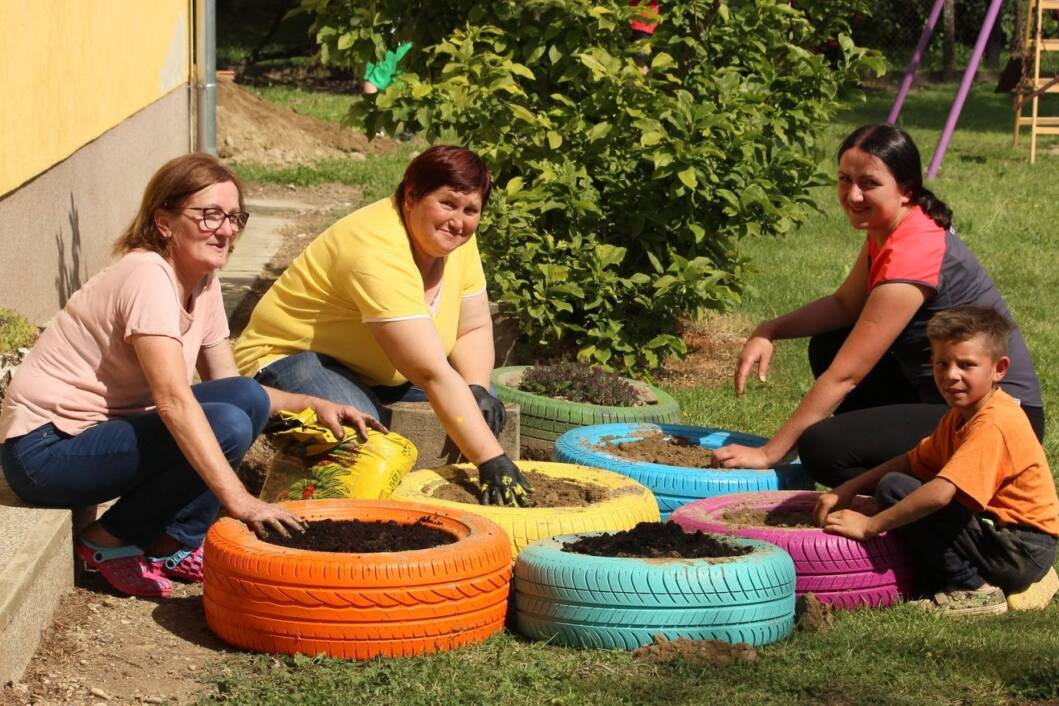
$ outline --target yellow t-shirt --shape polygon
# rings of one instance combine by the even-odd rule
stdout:
[[[406,382],[406,378],[393,366],[366,327],[367,323],[423,318],[433,320],[447,356],[455,344],[462,298],[483,294],[486,285],[475,237],[446,257],[440,290],[432,308],[424,300],[424,281],[414,261],[409,240],[393,197],[375,202],[344,217],[315,239],[276,281],[255,308],[247,326],[235,344],[234,353],[241,374],[252,376],[281,357],[309,350],[336,358],[369,384],[393,386]]]

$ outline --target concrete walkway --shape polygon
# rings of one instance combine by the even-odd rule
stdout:
[[[91,522],[96,516],[97,508],[63,509],[30,508],[15,496],[0,475],[0,646],[0,684],[19,680],[37,648],[42,633],[48,626],[61,599],[74,585],[75,567],[73,540],[75,530]],[[235,251],[221,274],[226,312],[230,315],[238,306],[283,242],[280,232],[296,215],[307,210],[299,202],[276,200],[249,200],[245,205],[253,215]]]

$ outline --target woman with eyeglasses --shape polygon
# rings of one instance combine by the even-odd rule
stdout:
[[[172,591],[171,580],[202,581],[202,541],[221,506],[262,535],[271,530],[283,534],[304,529],[303,519],[250,495],[233,472],[273,411],[313,407],[320,419],[340,435],[343,420],[365,433],[366,426],[383,427],[353,408],[304,395],[273,390],[238,374],[227,339],[229,334],[217,272],[224,265],[247,218],[237,177],[213,156],[193,153],[168,162],[150,180],[135,218],[114,246],[119,260],[84,283],[42,335],[14,376],[0,412],[0,465],[11,488],[23,501],[46,506],[78,506],[118,500],[78,537],[76,553],[121,593],[165,597]],[[192,385],[196,370],[204,382]]]

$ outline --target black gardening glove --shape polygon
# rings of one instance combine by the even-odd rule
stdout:
[[[506,505],[528,507],[533,504],[528,494],[533,492],[532,486],[506,454],[502,454],[479,465],[478,469],[481,492],[480,502],[485,505]]]
[[[504,428],[506,421],[506,412],[503,403],[482,386],[472,383],[469,387],[480,409],[485,420],[495,436],[499,437]]]

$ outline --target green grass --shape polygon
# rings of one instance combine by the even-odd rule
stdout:
[[[349,95],[306,90],[301,88],[279,85],[266,86],[242,85],[240,86],[269,101],[282,104],[299,113],[322,120],[337,123],[341,122],[348,112],[353,96]]]
[[[1059,603],[1044,610],[973,621],[952,621],[921,614],[909,607],[841,613],[831,633],[798,633],[762,650],[758,664],[713,668],[688,664],[650,665],[619,652],[583,651],[529,643],[507,633],[479,646],[430,657],[351,663],[325,659],[231,655],[214,678],[225,704],[590,704],[977,704],[1022,703],[1059,699]],[[1026,141],[1018,151],[1011,150],[1011,100],[981,87],[972,94],[938,180],[928,185],[953,207],[958,230],[992,273],[1025,333],[1043,381],[1045,401],[1053,407],[1046,447],[1054,467],[1059,467],[1059,427],[1054,410],[1059,394],[1059,323],[1052,294],[1059,282],[1059,197],[1059,155],[1039,154],[1036,166],[1029,166]],[[743,244],[755,263],[748,292],[732,319],[753,321],[778,314],[833,290],[848,269],[864,236],[850,229],[829,188],[818,190],[819,212],[798,232],[781,240],[763,239]],[[804,342],[780,343],[767,385],[753,384],[745,397],[736,399],[727,380],[676,393],[690,422],[769,435],[787,416],[810,383]],[[407,157],[405,153],[386,156],[384,165],[324,163],[313,170],[240,172],[245,177],[304,183],[369,179],[368,185],[391,189]],[[914,135],[928,164],[955,88],[943,85],[911,94],[901,121]],[[857,124],[884,119],[892,97],[879,94],[845,112],[823,131],[826,144],[835,146]],[[1054,104],[1044,114],[1059,114]]]

